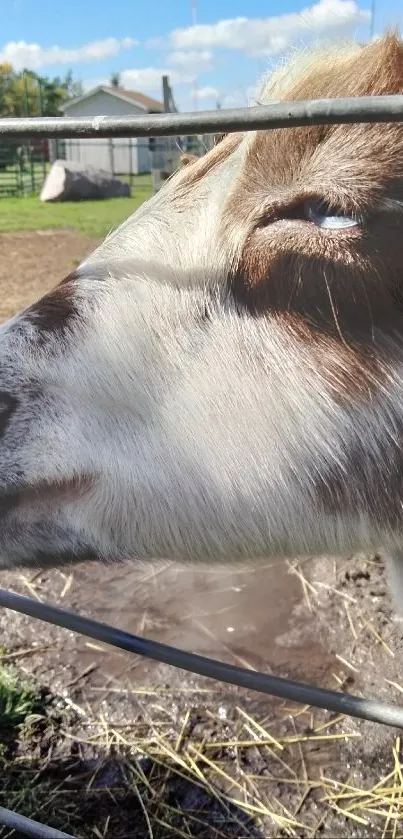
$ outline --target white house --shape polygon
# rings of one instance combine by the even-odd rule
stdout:
[[[53,153],[57,157],[92,165],[118,175],[139,174],[152,171],[153,166],[149,140],[140,138],[103,138],[99,139],[82,139],[64,140],[62,145],[59,140]],[[100,85],[84,94],[65,103],[60,109],[66,117],[89,117],[101,115],[116,116],[164,112],[164,107],[162,103],[137,91],[104,85]],[[161,137],[157,142],[161,145]]]

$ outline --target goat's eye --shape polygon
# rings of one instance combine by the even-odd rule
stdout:
[[[349,214],[318,199],[311,199],[304,202],[305,217],[319,227],[323,229],[340,230],[358,226],[363,223],[363,219],[362,215],[354,213]]]

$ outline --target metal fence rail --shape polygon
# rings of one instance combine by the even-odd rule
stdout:
[[[274,104],[256,107],[185,114],[169,114],[127,117],[111,117],[101,116],[85,119],[53,118],[38,118],[0,119],[0,138],[63,138],[140,137],[175,136],[189,134],[208,134],[326,124],[403,122],[403,94],[394,96],[362,97]],[[0,605],[108,643],[120,648],[205,676],[253,690],[380,723],[403,728],[403,707],[396,706],[321,688],[237,667],[136,636],[47,604],[0,589]],[[37,837],[66,835],[0,807],[0,824],[11,826],[28,835]]]
[[[212,659],[168,645],[137,636],[108,625],[70,612],[59,607],[32,599],[0,588],[0,605],[18,612],[73,631],[123,650],[209,678],[281,698],[366,720],[403,728],[403,707],[391,705],[313,686],[304,683],[269,675]]]
[[[32,819],[19,814],[6,808],[0,807],[0,826],[2,825],[34,839],[74,839],[76,838],[72,835],[47,826]]]
[[[113,117],[101,116],[86,118],[0,118],[0,137],[41,138],[143,137],[172,136],[188,134],[210,134],[262,129],[287,128],[310,125],[384,122],[403,122],[403,95],[359,97],[276,103],[245,108],[188,113],[175,113]]]

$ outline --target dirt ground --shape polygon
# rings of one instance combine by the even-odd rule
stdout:
[[[0,803],[27,813],[27,799],[18,793],[21,769],[46,783],[47,796],[35,816],[80,837],[159,839],[171,837],[345,837],[403,837],[401,802],[403,784],[399,731],[280,701],[206,680],[124,653],[26,617],[0,609],[1,646],[7,651],[2,660],[14,662],[25,675],[33,676],[49,700],[51,730],[36,721],[35,737],[17,748],[9,788],[0,791]],[[246,667],[390,702],[403,703],[402,642],[394,627],[382,558],[357,556],[338,561],[320,558],[297,565],[192,569],[173,564],[149,566],[91,564],[49,572],[1,574],[1,586],[69,608],[127,630]],[[72,232],[0,236],[1,317],[6,316],[41,294],[68,273],[95,244]]]
[[[84,256],[91,252],[96,245],[97,241],[84,237],[76,231],[55,231],[39,230],[34,232],[25,232],[0,235],[0,321],[5,319],[30,303],[49,290],[74,269]]]

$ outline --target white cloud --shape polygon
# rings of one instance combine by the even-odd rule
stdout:
[[[162,87],[162,75],[168,75],[170,84],[173,85],[191,83],[194,77],[185,74],[171,68],[159,68],[149,67],[147,68],[131,69],[125,70],[120,73],[120,81],[122,86],[128,89],[137,89],[143,92],[159,92],[161,95]]]
[[[45,48],[37,44],[29,44],[24,41],[6,43],[0,51],[0,63],[7,62],[11,63],[16,70],[26,69],[37,70],[48,65],[64,64],[68,65],[96,61],[115,56],[123,50],[135,46],[137,42],[129,37],[121,39],[111,37],[103,40],[88,43],[76,48],[63,48],[56,46]]]
[[[192,85],[195,81],[198,73],[212,68],[212,54],[208,51],[176,51],[166,56],[166,65],[162,68],[152,67],[127,69],[120,73],[121,85],[128,89],[136,89],[146,92],[159,93],[161,96],[162,82],[162,76],[167,74],[170,83],[174,88],[181,85]],[[202,88],[202,90],[215,90],[212,88]],[[208,98],[206,93],[203,98]]]
[[[205,86],[195,90],[194,95],[199,100],[209,99],[213,99],[217,100],[219,96],[219,92],[217,88],[210,86]]]
[[[212,52],[208,50],[198,51],[193,50],[187,51],[180,50],[169,53],[166,60],[168,65],[173,65],[187,70],[194,73],[200,73],[212,69],[213,65],[213,56]]]
[[[248,104],[248,100],[243,91],[236,91],[238,92],[229,93],[223,96],[221,100],[221,104],[223,108],[243,107]]]
[[[304,9],[299,13],[291,13],[259,19],[241,17],[219,21],[213,24],[196,25],[191,27],[173,30],[166,38],[154,39],[148,43],[149,48],[166,46],[174,50],[207,50],[219,48],[237,49],[248,55],[257,56],[266,56],[280,53],[289,47],[295,38],[307,37],[332,36],[343,34],[369,22],[371,15],[369,10],[361,9],[355,0],[320,0],[316,3]]]

